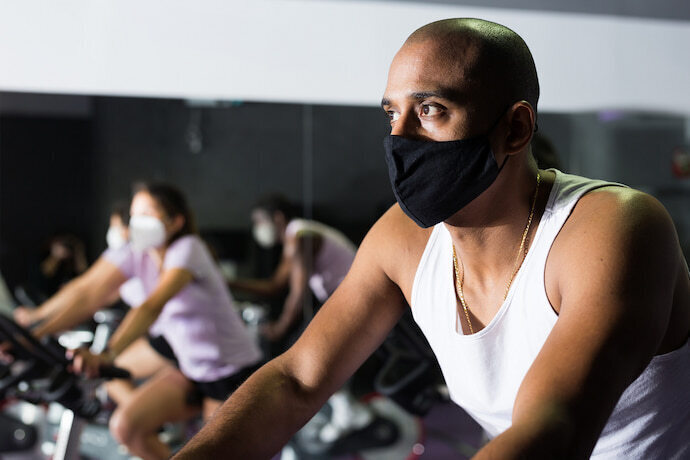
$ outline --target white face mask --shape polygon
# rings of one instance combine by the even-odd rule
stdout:
[[[129,229],[132,248],[137,251],[142,251],[151,248],[157,248],[163,246],[166,241],[166,236],[165,227],[162,221],[155,217],[147,215],[135,215],[130,218]]]
[[[111,226],[108,230],[106,236],[106,241],[109,249],[117,250],[125,245],[127,241],[124,237],[120,228]]]
[[[277,232],[275,227],[276,226],[269,222],[260,222],[255,224],[253,228],[253,234],[254,238],[259,245],[264,248],[268,248],[272,247],[276,244],[277,240]]]

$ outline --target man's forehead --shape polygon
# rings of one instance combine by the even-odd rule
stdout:
[[[392,65],[397,62],[406,63],[412,63],[430,65],[436,65],[440,68],[455,72],[473,68],[478,60],[479,52],[477,43],[465,40],[452,40],[445,41],[437,39],[428,39],[421,41],[406,42],[400,49],[394,58]]]
[[[424,97],[424,94],[436,96],[455,101],[461,101],[467,94],[475,82],[473,62],[469,62],[457,53],[454,59],[449,59],[448,53],[438,49],[438,45],[431,43],[413,44],[404,45],[393,60],[389,72],[387,85],[383,100],[403,97],[408,98]]]

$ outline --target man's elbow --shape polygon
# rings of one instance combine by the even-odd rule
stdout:
[[[290,349],[285,353],[270,361],[266,366],[272,368],[275,373],[279,375],[287,392],[304,406],[309,407],[313,407],[317,409],[325,403],[332,392],[329,385],[328,380],[321,370],[319,366],[312,363],[308,360],[301,361],[302,356],[298,357],[297,362],[295,362],[295,350]]]

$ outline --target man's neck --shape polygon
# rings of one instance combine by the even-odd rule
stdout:
[[[465,278],[476,288],[483,290],[493,289],[507,280],[514,269],[518,255],[520,245],[529,217],[536,187],[536,169],[513,172],[497,179],[491,187],[471,203],[444,223],[451,235]],[[525,246],[529,244],[536,228],[548,193],[543,193],[549,189],[553,179],[552,173],[545,173],[541,184],[529,233]]]

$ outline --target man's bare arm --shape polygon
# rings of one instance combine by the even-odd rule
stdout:
[[[667,332],[675,282],[680,271],[680,255],[673,225],[663,207],[652,198],[631,190],[596,192],[584,198],[572,214],[570,229],[564,228],[548,258],[556,257],[556,265],[560,303],[559,319],[521,385],[513,410],[513,425],[479,452],[476,459],[549,458],[589,458],[599,436],[623,391],[642,372],[659,348]]]

